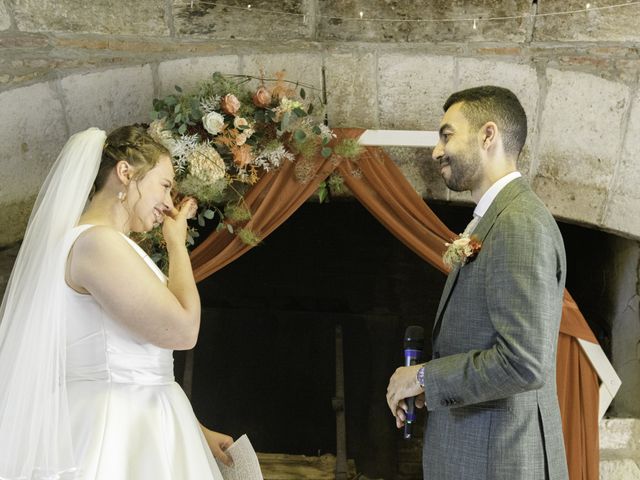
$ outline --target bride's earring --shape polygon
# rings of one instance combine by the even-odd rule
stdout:
[[[119,191],[117,195],[118,201],[119,199],[122,203],[126,198],[126,192],[122,191]]]

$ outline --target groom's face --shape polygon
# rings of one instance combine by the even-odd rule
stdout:
[[[441,174],[448,188],[454,191],[464,191],[471,190],[480,181],[481,173],[481,158],[477,132],[473,131],[462,109],[462,103],[455,103],[446,111],[440,124],[439,141],[433,151],[432,157],[439,165]]]

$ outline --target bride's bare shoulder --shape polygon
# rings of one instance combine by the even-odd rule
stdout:
[[[104,255],[110,256],[111,254],[121,252],[125,250],[132,250],[128,244],[124,235],[120,232],[108,226],[96,225],[88,228],[78,236],[72,248],[74,256],[81,255],[96,259]]]

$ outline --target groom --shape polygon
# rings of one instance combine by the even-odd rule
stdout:
[[[562,237],[552,216],[516,169],[516,161],[526,140],[527,122],[525,113],[515,94],[504,88],[485,86],[453,93],[445,103],[439,142],[432,153],[447,187],[455,191],[470,191],[475,204],[474,218],[465,232],[474,247],[466,250],[456,241],[446,256],[455,262],[444,289],[433,329],[433,355],[431,361],[414,367],[400,367],[391,377],[387,393],[387,401],[399,427],[404,424],[406,407],[404,399],[418,395],[416,405],[428,407],[423,452],[424,478],[428,480],[564,480],[568,478],[556,388],[555,360],[566,270],[566,263]]]

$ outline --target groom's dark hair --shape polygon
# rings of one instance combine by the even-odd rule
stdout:
[[[520,102],[514,93],[505,88],[494,86],[481,86],[464,90],[454,93],[448,98],[443,107],[445,112],[453,105],[457,103],[462,103],[461,109],[473,129],[480,129],[487,121],[495,122],[502,134],[504,148],[506,153],[518,158],[526,140],[527,130],[527,119],[526,114]]]

